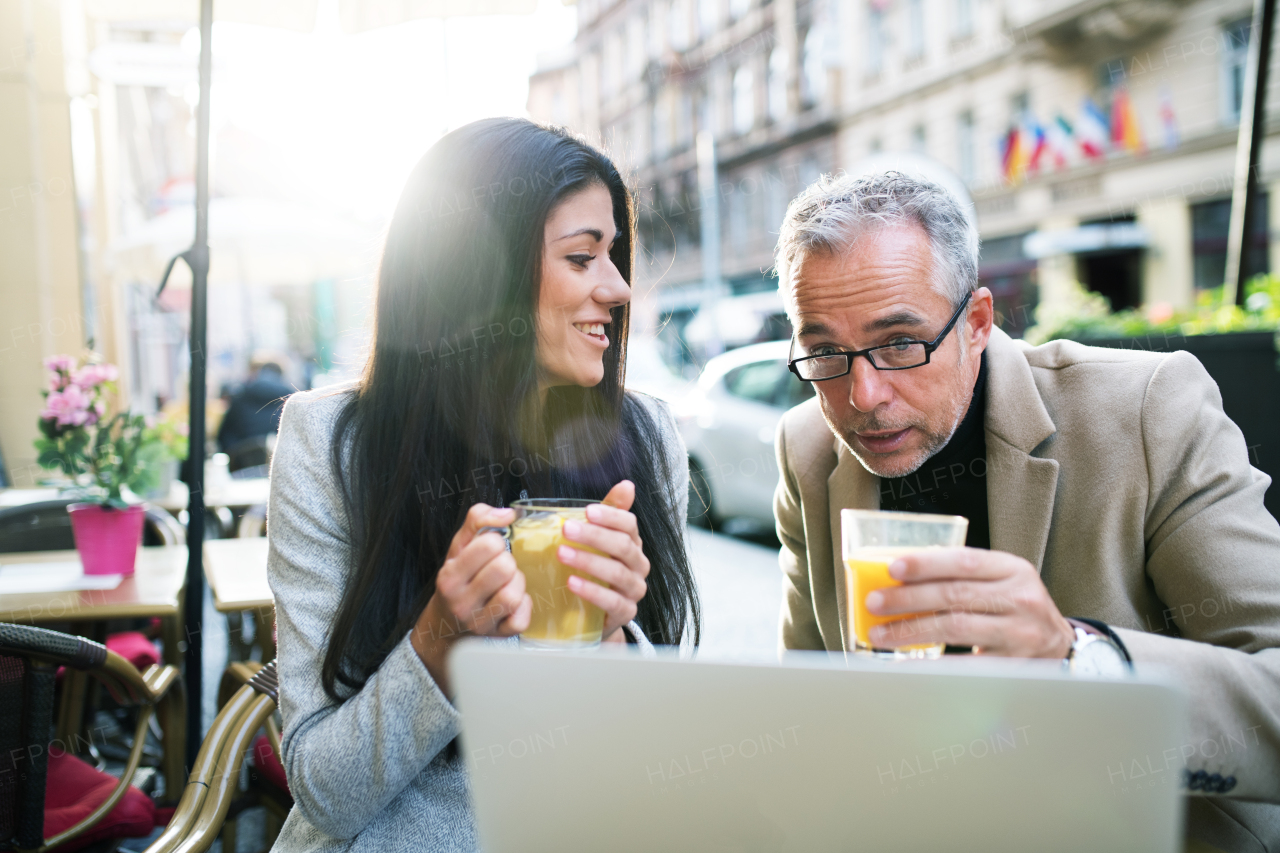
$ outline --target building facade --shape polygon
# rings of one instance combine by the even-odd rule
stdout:
[[[727,321],[706,333],[717,346],[777,336],[781,304],[769,272],[777,231],[790,199],[822,173],[838,168],[839,38],[833,4],[799,0],[579,0],[579,36],[568,49],[546,59],[530,81],[529,110],[534,119],[564,125],[606,148],[636,186],[640,234],[635,300],[638,325],[655,330],[672,345],[668,354],[680,359],[687,324],[707,300],[702,244],[708,204],[716,206],[720,237],[718,293],[725,296],[752,296],[747,325]],[[700,189],[696,139],[705,131],[715,139],[715,191]]]
[[[1252,4],[1245,0],[1111,0],[578,0],[579,34],[570,48],[547,58],[530,81],[529,110],[535,119],[564,125],[605,146],[628,172],[641,204],[637,304],[669,334],[705,302],[695,135],[708,130],[716,140],[722,293],[736,295],[768,290],[772,249],[789,199],[823,172],[858,171],[899,151],[936,162],[968,187],[983,242],[981,280],[995,293],[1002,326],[1017,335],[1034,322],[1037,306],[1069,301],[1076,283],[1107,297],[1114,308],[1145,306],[1154,311],[1189,305],[1200,291],[1221,284]],[[1264,194],[1245,265],[1253,273],[1272,269],[1275,244],[1268,232],[1277,193]],[[1262,183],[1272,183],[1280,122],[1267,124]],[[1268,113],[1274,116],[1280,99],[1271,94]]]

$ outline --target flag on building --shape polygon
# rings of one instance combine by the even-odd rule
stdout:
[[[1010,127],[1003,139],[1001,148],[1002,172],[1006,181],[1015,185],[1021,182],[1025,175],[1027,167],[1029,153],[1027,143],[1023,138],[1024,134],[1020,127],[1016,125]]]
[[[1168,150],[1176,149],[1180,143],[1180,134],[1176,116],[1173,106],[1171,89],[1166,85],[1161,87],[1160,108],[1160,115],[1162,127],[1164,147]]]
[[[1105,154],[1110,129],[1105,115],[1092,98],[1086,98],[1082,107],[1080,119],[1076,128],[1076,136],[1082,152],[1088,157],[1094,159],[1101,159]]]
[[[1059,113],[1047,128],[1048,145],[1054,162],[1055,168],[1060,169],[1065,168],[1075,160],[1074,154],[1076,147],[1073,128],[1067,120]]]
[[[1034,117],[1028,117],[1026,133],[1029,149],[1027,167],[1030,172],[1037,172],[1048,166],[1047,157],[1049,148],[1047,136],[1044,129]]]
[[[1145,146],[1132,102],[1126,87],[1118,87],[1113,91],[1111,125],[1111,141],[1114,147],[1121,148],[1130,152],[1142,152]]]

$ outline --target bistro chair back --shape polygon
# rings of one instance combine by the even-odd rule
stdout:
[[[10,507],[0,508],[0,553],[66,550],[74,548],[71,519],[67,511],[68,505],[76,501],[68,499],[57,499]]]
[[[180,801],[165,831],[146,849],[146,853],[202,853],[210,848],[218,838],[240,784],[241,768],[259,730],[266,726],[269,732],[279,732],[270,723],[278,703],[277,663],[273,660],[251,674],[241,665],[233,664],[231,668],[242,667],[230,676],[236,680],[248,676],[246,682],[230,696],[218,714],[203,741]]]
[[[90,833],[109,816],[128,794],[148,799],[129,785],[143,755],[148,725],[159,704],[171,701],[179,671],[173,666],[153,665],[141,672],[119,655],[87,639],[36,627],[0,623],[0,849],[46,851]],[[50,776],[55,678],[60,666],[84,671],[104,685],[120,704],[138,708],[132,747],[118,781],[81,763],[75,765],[76,785],[87,779],[98,786],[105,777],[115,785],[103,800],[47,839],[44,835],[47,790],[74,801],[76,792],[61,789],[70,783]],[[63,743],[60,758],[68,755]],[[58,768],[70,766],[60,760]]]

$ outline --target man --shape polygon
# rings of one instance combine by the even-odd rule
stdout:
[[[286,398],[296,390],[284,381],[282,368],[277,361],[266,356],[257,356],[251,361],[249,376],[244,385],[231,395],[230,403],[221,423],[217,437],[219,449],[231,453],[244,448],[247,443],[273,435],[278,431],[281,414]]]
[[[865,178],[823,178],[793,203],[781,230],[776,262],[794,329],[791,369],[814,386],[817,396],[787,413],[776,434],[780,479],[774,502],[785,587],[779,638],[784,649],[844,649],[848,608],[840,560],[839,512],[843,507],[961,514],[970,519],[967,547],[904,557],[889,569],[904,585],[868,595],[866,605],[875,614],[928,613],[880,628],[872,642],[881,647],[940,642],[992,655],[1068,659],[1091,645],[1123,660],[1163,664],[1176,672],[1190,692],[1193,755],[1188,758],[1188,836],[1225,850],[1280,850],[1280,591],[1280,527],[1262,506],[1269,479],[1249,465],[1243,435],[1224,414],[1216,385],[1193,356],[1090,348],[1066,341],[1031,347],[994,328],[991,293],[977,284],[977,233],[953,197],[938,187],[894,172]]]

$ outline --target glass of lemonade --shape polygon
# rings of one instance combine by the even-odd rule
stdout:
[[[841,513],[843,546],[849,618],[849,641],[846,647],[865,654],[896,659],[941,657],[945,644],[920,644],[881,649],[870,644],[869,633],[873,627],[929,614],[920,613],[885,616],[868,613],[865,597],[872,591],[902,584],[888,574],[888,564],[900,556],[927,549],[964,546],[969,520],[959,516],[843,509]]]
[[[587,524],[586,507],[600,501],[573,499],[529,499],[512,502],[516,517],[508,532],[513,557],[526,580],[526,589],[533,602],[530,625],[520,636],[521,647],[541,650],[557,650],[590,648],[600,645],[605,612],[568,589],[568,576],[576,575],[588,581],[608,587],[607,583],[589,574],[571,569],[557,558],[557,549],[562,545],[598,554],[602,552],[582,544],[566,541],[563,535],[563,524],[570,519]]]

